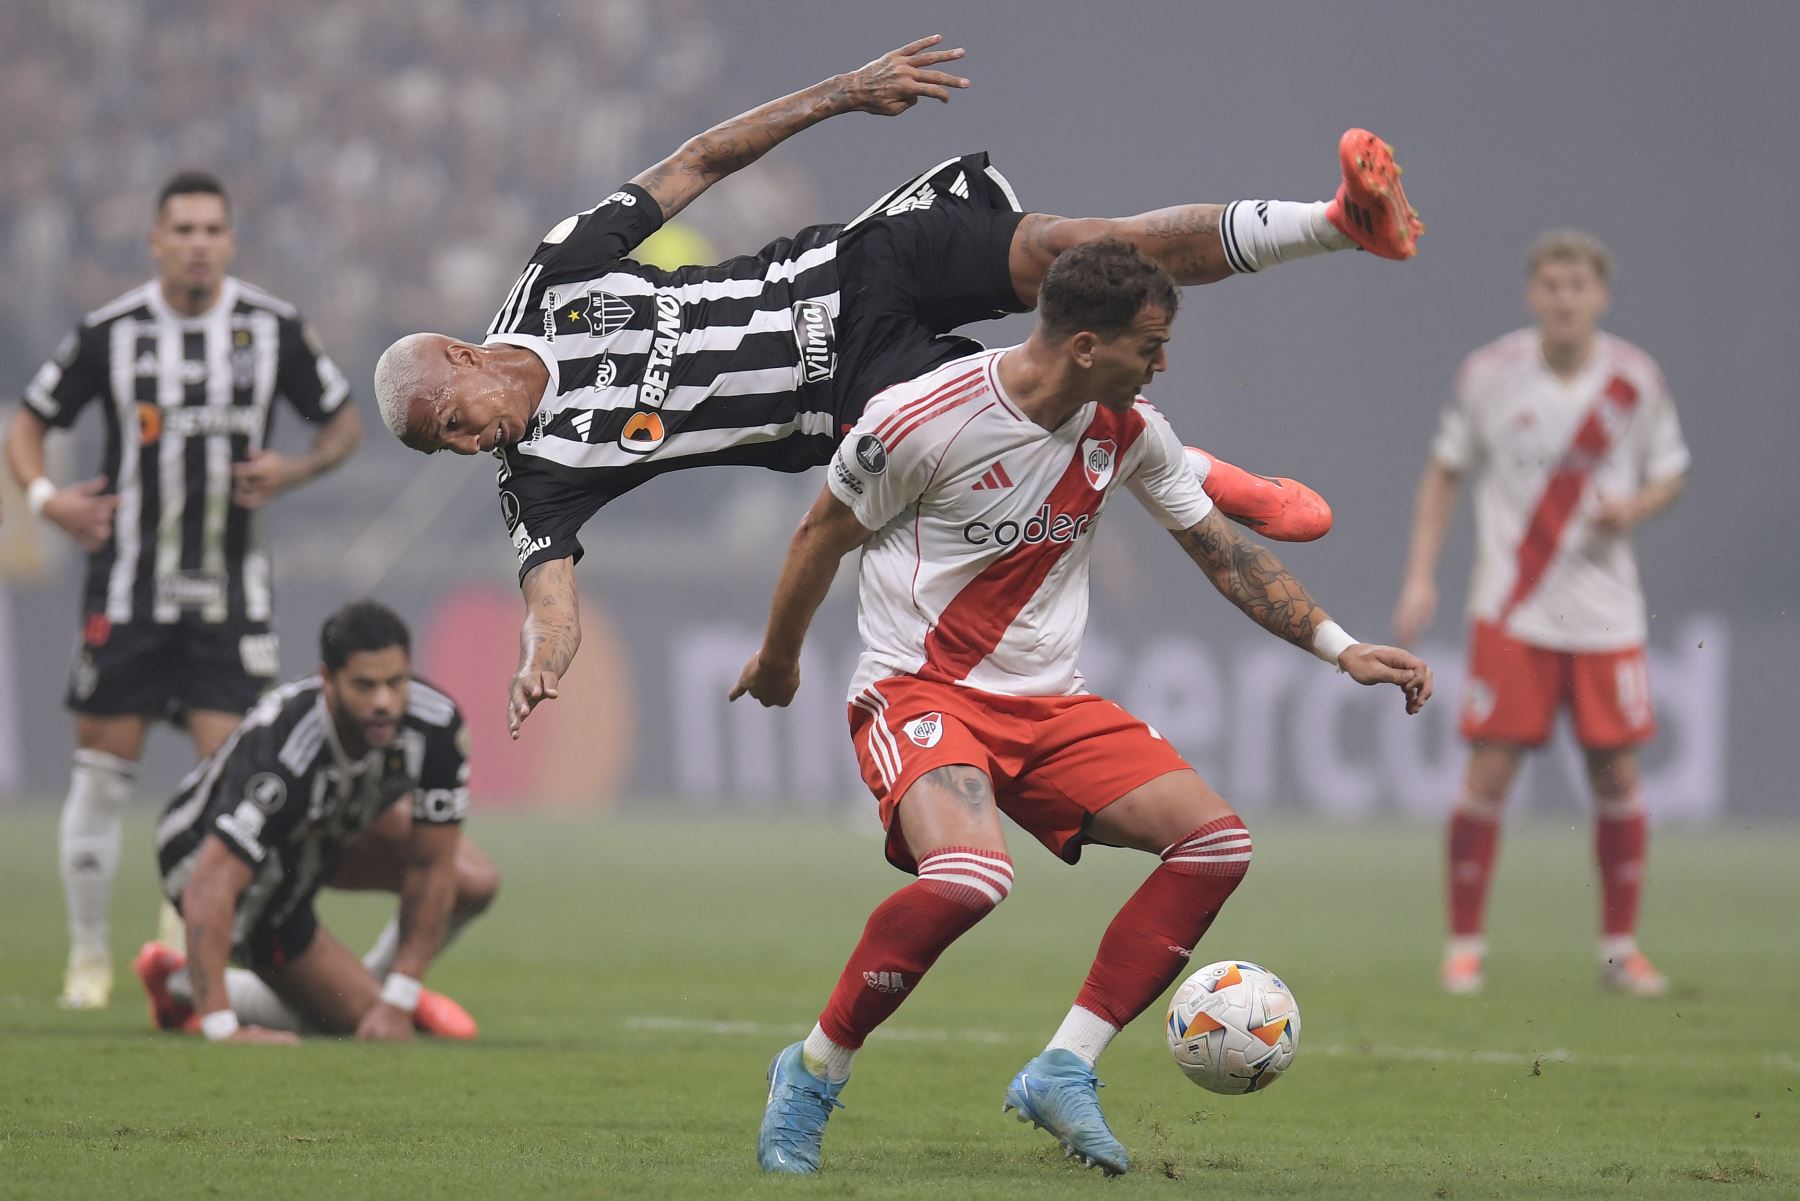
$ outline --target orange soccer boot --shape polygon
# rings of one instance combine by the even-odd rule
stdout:
[[[1385,259],[1404,260],[1414,256],[1425,227],[1408,201],[1400,181],[1402,169],[1394,160],[1392,146],[1365,129],[1351,128],[1342,135],[1338,151],[1344,178],[1333,200],[1327,205],[1326,216],[1332,225],[1362,249]]]

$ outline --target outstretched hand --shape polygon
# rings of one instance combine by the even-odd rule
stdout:
[[[963,58],[966,52],[961,48],[933,50],[942,40],[941,35],[930,35],[888,53],[841,78],[848,108],[888,116],[897,115],[912,107],[922,96],[948,102],[951,88],[963,89],[971,86],[968,79],[931,68],[938,64]]]
[[[800,682],[798,663],[776,661],[768,658],[760,651],[747,662],[737,682],[728,695],[728,703],[748,694],[766,707],[785,707],[793,700]]]
[[[1417,714],[1432,695],[1432,677],[1429,665],[1408,651],[1392,646],[1358,643],[1342,651],[1338,661],[1340,668],[1360,684],[1369,685],[1393,683],[1405,693],[1407,714]]]
[[[511,739],[518,740],[524,722],[538,704],[558,696],[559,678],[556,673],[530,669],[513,676],[510,685],[507,723]]]

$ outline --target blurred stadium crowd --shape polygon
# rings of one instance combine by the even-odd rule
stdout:
[[[11,284],[0,298],[0,369],[22,382],[78,315],[149,277],[144,243],[155,188],[174,168],[193,165],[218,173],[233,193],[241,250],[234,271],[299,303],[366,401],[368,371],[382,345],[415,327],[478,333],[537,237],[561,215],[592,203],[724,112],[717,94],[722,40],[698,2],[422,0],[323,6],[254,0],[11,0],[0,8],[0,43],[30,51],[11,58],[0,86],[0,246]],[[751,189],[735,203],[694,214],[700,230],[723,245],[744,246],[744,223],[760,231],[778,222]],[[779,206],[788,188],[777,183],[768,208]]]

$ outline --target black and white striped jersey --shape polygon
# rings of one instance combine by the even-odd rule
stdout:
[[[232,467],[263,449],[271,431],[275,397],[282,396],[306,421],[323,422],[349,398],[348,383],[288,303],[228,276],[215,306],[191,319],[171,309],[154,280],[89,314],[25,388],[24,402],[51,427],[68,428],[91,401],[101,401],[106,433],[101,472],[118,499],[112,539],[89,559],[83,611],[104,614],[113,622],[268,622],[272,616],[271,566],[260,544],[258,515],[232,501]]]
[[[833,403],[839,294],[837,225],[814,226],[769,244],[761,252],[714,265],[662,270],[624,257],[663,223],[658,203],[636,185],[627,185],[594,208],[563,220],[541,242],[488,330],[487,343],[519,346],[537,353],[549,371],[550,382],[529,429],[517,444],[497,450],[502,509],[523,572],[545,560],[581,554],[576,531],[600,507],[659,473],[707,464],[750,463],[794,472],[826,461],[841,433]]]
[[[263,922],[278,925],[307,904],[336,870],[347,844],[394,802],[410,796],[412,821],[431,824],[460,824],[468,809],[468,736],[460,712],[448,696],[416,678],[395,745],[352,759],[344,751],[322,696],[322,680],[316,676],[284,684],[263,696],[224,745],[190,772],[160,818],[155,840],[165,896],[178,903],[206,837],[215,836],[255,873],[238,904],[233,930],[234,948]]]

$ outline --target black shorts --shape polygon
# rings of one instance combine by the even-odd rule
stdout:
[[[252,970],[261,971],[285,966],[306,952],[316,937],[320,926],[310,899],[279,923],[261,921],[249,931],[244,940],[232,948],[233,961]]]
[[[1011,239],[1024,216],[1009,185],[981,151],[942,163],[883,197],[843,230],[839,240],[840,323],[834,405],[844,431],[859,418],[870,396],[983,348],[979,343],[951,333],[956,327],[1028,310],[1014,289],[1009,266]]]
[[[245,713],[273,682],[279,668],[277,640],[266,622],[203,623],[189,618],[173,623],[134,622],[114,625],[102,614],[90,614],[83,622],[65,702],[74,712],[96,716],[140,715],[177,719],[190,709]]]

